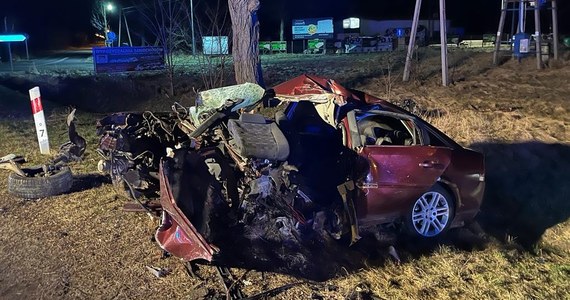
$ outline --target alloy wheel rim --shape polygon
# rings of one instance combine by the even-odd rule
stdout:
[[[448,200],[440,193],[433,191],[423,194],[414,204],[412,212],[412,223],[416,232],[422,236],[429,237],[435,236],[441,233],[446,227],[449,221],[450,211]]]

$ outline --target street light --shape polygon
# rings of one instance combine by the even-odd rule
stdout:
[[[109,3],[106,5],[105,6],[102,2],[102,7],[104,22],[105,43],[106,46],[108,46],[108,31],[107,14],[107,10],[111,11],[115,8],[114,7],[111,3]]]

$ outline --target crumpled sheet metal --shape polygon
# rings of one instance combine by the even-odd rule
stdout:
[[[315,76],[305,74],[282,83],[273,88],[279,99],[283,98],[288,101],[292,101],[294,99],[303,100],[307,100],[318,103],[333,102],[337,105],[342,106],[346,104],[348,99],[360,101],[359,97],[355,95],[332,79],[327,79]]]
[[[160,247],[177,257],[181,258],[185,261],[191,261],[199,259],[203,259],[207,261],[212,261],[214,254],[220,251],[214,245],[210,245],[187,218],[177,205],[174,199],[168,177],[165,173],[169,170],[161,162],[160,169],[160,200],[163,210],[163,214],[162,223],[155,234],[155,238]]]
[[[312,75],[303,74],[280,84],[273,88],[277,98],[281,100],[290,102],[307,101],[313,102],[317,111],[323,120],[332,126],[337,126],[336,122],[340,120],[335,120],[335,107],[351,103],[359,105],[367,105],[381,103],[386,110],[397,112],[402,111],[398,107],[384,100],[365,93],[356,94],[352,91],[344,87],[332,79],[328,79]]]
[[[59,151],[57,155],[49,164],[66,164],[70,162],[77,161],[81,161],[84,153],[86,149],[86,140],[81,136],[77,132],[75,122],[75,115],[76,109],[73,109],[69,114],[66,119],[66,123],[68,127],[68,133],[69,141],[64,143],[65,144],[60,145]]]
[[[207,90],[198,93],[198,98],[196,102],[196,106],[190,107],[189,112],[194,124],[199,125],[201,121],[200,115],[205,112],[214,110],[224,106],[227,100],[243,99],[243,102],[235,106],[231,111],[236,111],[240,109],[255,105],[261,100],[265,92],[265,90],[259,85],[252,83],[245,83],[243,84],[230,86]]]
[[[349,98],[359,100],[358,98],[333,80],[329,80],[315,76],[301,75],[274,87],[276,97],[282,101],[294,102],[303,101],[309,101],[313,103],[320,117],[333,127],[336,127],[335,113],[335,106],[344,106]]]
[[[250,194],[258,194],[262,197],[260,198],[265,198],[271,195],[272,189],[272,184],[271,179],[269,176],[263,175],[262,176],[256,179],[249,182],[250,188]]]

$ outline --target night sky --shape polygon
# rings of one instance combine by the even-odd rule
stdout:
[[[62,47],[66,45],[80,45],[89,37],[93,36],[94,31],[89,22],[93,0],[0,0],[1,32],[4,28],[4,17],[7,16],[9,25],[13,24],[15,32],[25,32],[31,35],[30,45],[35,48],[47,48]],[[278,39],[279,25],[281,17],[285,20],[285,30],[289,35],[291,19],[317,17],[332,17],[338,20],[348,17],[357,17],[375,19],[393,19],[412,18],[415,0],[349,0],[345,1],[317,0],[261,0],[260,18],[262,39]],[[467,34],[479,34],[496,32],[499,16],[500,0],[447,0],[447,14],[454,27],[464,27]],[[561,33],[568,33],[570,26],[569,21],[564,16],[570,13],[570,1],[558,0],[559,8],[560,29]],[[422,18],[434,17],[438,9],[438,0],[423,0],[422,13]],[[197,11],[215,0],[194,0]],[[131,0],[113,0],[114,3],[131,5]],[[544,24],[550,23],[550,16],[544,15]],[[112,14],[109,19],[115,18]]]

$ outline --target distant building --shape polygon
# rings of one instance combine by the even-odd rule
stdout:
[[[342,40],[350,36],[368,36],[372,37],[379,36],[389,36],[396,38],[409,37],[412,25],[412,20],[375,20],[355,18],[348,18],[343,20],[342,19],[342,24],[338,23],[339,31],[338,29],[337,39]],[[417,33],[418,38],[421,42],[425,42],[429,38],[439,34],[440,23],[439,20],[419,20],[418,35]],[[446,26],[448,33],[451,29],[451,21],[448,20]]]

